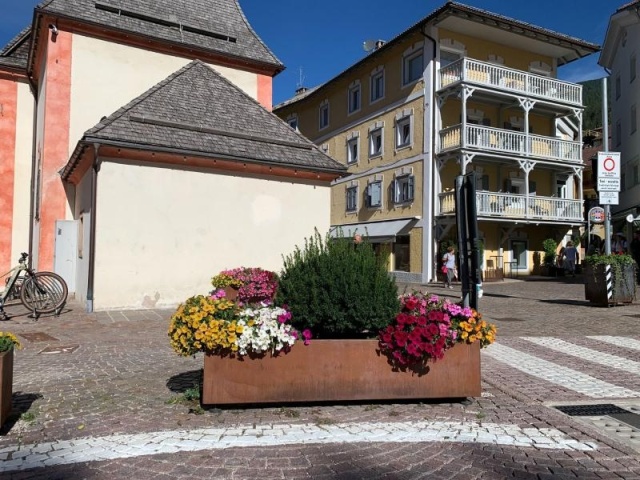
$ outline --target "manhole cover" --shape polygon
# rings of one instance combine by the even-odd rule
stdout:
[[[509,317],[505,317],[507,318],[495,318],[495,320],[511,322],[521,322],[525,321],[524,319]]]
[[[58,339],[47,334],[43,332],[34,332],[32,333],[23,333],[19,334],[27,340],[31,342],[38,342],[57,341]]]
[[[612,404],[597,404],[595,405],[576,405],[556,406],[555,408],[568,415],[573,416],[602,416],[607,415],[609,416],[617,414],[630,414],[630,412]]]
[[[73,353],[80,345],[67,345],[65,346],[59,346],[47,347],[38,353],[42,354],[54,354],[69,353]]]

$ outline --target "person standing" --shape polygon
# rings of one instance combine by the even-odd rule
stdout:
[[[622,233],[618,232],[615,236],[612,236],[611,247],[611,254],[623,254],[627,253],[627,244],[626,239]]]
[[[449,246],[446,253],[443,257],[443,264],[447,269],[444,288],[448,288],[453,289],[452,282],[454,276],[455,264],[454,246]]]
[[[565,270],[569,273],[574,277],[575,277],[576,264],[579,260],[579,254],[577,249],[572,241],[568,241],[566,247],[564,251],[565,261],[564,266]]]

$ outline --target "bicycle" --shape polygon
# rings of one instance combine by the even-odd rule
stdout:
[[[7,300],[20,298],[22,304],[32,312],[32,317],[37,320],[41,314],[53,313],[58,317],[67,300],[68,294],[68,288],[64,279],[54,272],[36,272],[27,265],[28,253],[22,253],[18,264],[5,275],[10,275],[6,281],[6,287],[0,294],[0,319],[5,321],[9,318],[4,309]]]

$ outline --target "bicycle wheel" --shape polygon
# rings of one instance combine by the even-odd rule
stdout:
[[[62,277],[52,272],[38,272],[33,275],[25,279],[21,289],[20,296],[23,305],[39,314],[44,313],[50,313],[63,306],[67,300],[68,290],[66,283]]]

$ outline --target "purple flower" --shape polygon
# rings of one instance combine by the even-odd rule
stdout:
[[[311,331],[308,329],[304,329],[306,330],[303,330],[302,334],[304,341],[304,345],[309,345],[312,335]]]

